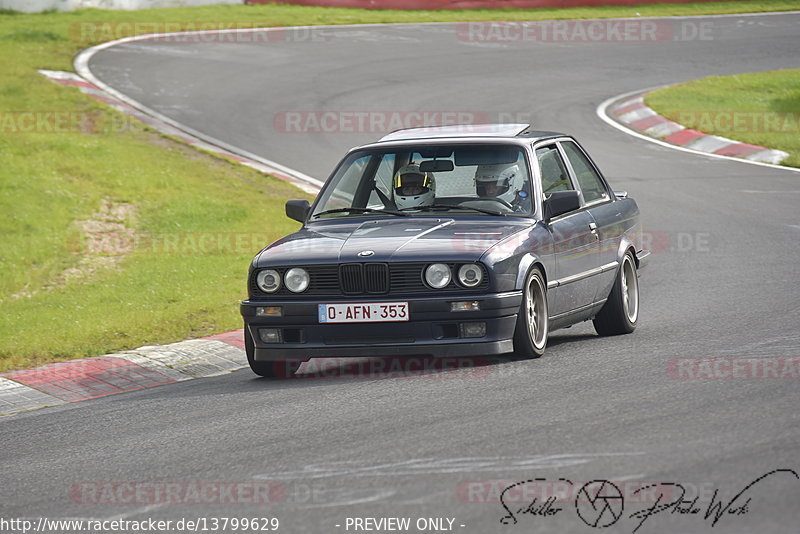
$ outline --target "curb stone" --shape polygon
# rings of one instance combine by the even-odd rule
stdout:
[[[643,102],[649,90],[638,94],[625,96],[607,106],[607,114],[616,121],[637,132],[670,144],[701,152],[744,159],[751,161],[777,165],[790,155],[786,152],[756,145],[744,143],[718,136],[710,135],[685,127],[658,114]]]
[[[243,329],[223,334],[160,346],[148,346],[125,352],[89,358],[64,361],[35,368],[8,372],[0,374],[0,415],[10,415],[40,408],[76,402],[198,378],[222,375],[247,367],[247,362],[243,346]]]

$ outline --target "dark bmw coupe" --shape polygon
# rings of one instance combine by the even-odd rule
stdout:
[[[249,266],[249,298],[241,303],[246,351],[251,369],[260,376],[291,376],[303,361],[316,357],[391,356],[471,356],[513,353],[525,358],[543,355],[550,331],[591,319],[599,335],[626,334],[636,329],[639,312],[638,273],[650,252],[643,250],[638,206],[625,192],[613,191],[595,164],[574,138],[564,134],[537,131],[519,123],[406,129],[389,134],[377,142],[352,149],[339,164],[311,206],[306,200],[288,200],[285,213],[303,227],[263,249]]]

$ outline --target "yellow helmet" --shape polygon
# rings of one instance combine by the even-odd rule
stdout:
[[[419,165],[412,163],[405,166],[398,171],[394,177],[392,190],[395,204],[398,209],[412,208],[432,205],[435,197],[435,180],[432,173],[420,171]]]

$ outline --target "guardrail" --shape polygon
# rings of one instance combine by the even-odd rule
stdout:
[[[67,11],[85,8],[116,9],[121,10],[133,10],[150,8],[173,7],[184,7],[217,4],[244,4],[246,0],[0,0],[0,9],[9,9],[22,12],[33,13],[49,10]]]
[[[592,7],[601,6],[629,6],[646,4],[669,3],[693,3],[719,1],[720,0],[245,0],[246,4],[264,4],[273,3],[312,6],[361,8],[372,9],[423,10],[513,8],[519,9],[544,8]]]
[[[32,13],[48,10],[67,11],[84,8],[131,10],[166,7],[185,7],[218,4],[266,4],[273,3],[312,6],[379,9],[420,10],[510,8],[524,9],[535,8],[554,8],[606,6],[624,6],[663,3],[693,3],[719,1],[720,0],[0,0],[0,8]]]

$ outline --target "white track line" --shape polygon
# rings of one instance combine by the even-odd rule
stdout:
[[[74,60],[74,66],[78,74],[91,83],[125,103],[194,137],[232,153],[258,162],[279,172],[319,188],[324,183],[299,171],[231,145],[223,141],[203,133],[170,118],[150,108],[105,84],[94,75],[88,65],[93,56],[99,52],[117,45],[159,38],[218,33],[243,33],[316,29],[354,29],[392,27],[405,27],[439,25],[456,25],[458,22],[432,22],[426,23],[397,24],[399,23],[303,26],[232,29],[204,31],[192,31],[139,35],[107,42],[87,49],[79,53]],[[597,109],[598,116],[607,123],[624,132],[667,147],[729,160],[799,172],[799,170],[719,155],[712,155],[675,146],[637,133],[618,124],[606,116],[605,109],[612,102],[620,97],[613,97],[600,105]],[[779,16],[790,14],[800,14],[800,11],[784,11],[780,12],[677,16],[667,17],[634,17],[595,19],[582,20],[632,20],[655,19],[682,19]],[[633,90],[629,95],[638,92]]]
[[[191,136],[229,152],[257,162],[277,172],[309,184],[318,189],[322,186],[323,182],[304,173],[229,144],[223,141],[194,129],[168,117],[150,108],[105,84],[94,75],[88,65],[92,57],[97,53],[108,48],[118,45],[146,39],[182,35],[180,32],[170,34],[152,34],[127,38],[108,42],[85,50],[79,53],[74,60],[74,66],[78,74],[86,80],[105,92],[136,109],[169,125]],[[185,34],[198,33],[210,33],[209,32],[185,32]]]

